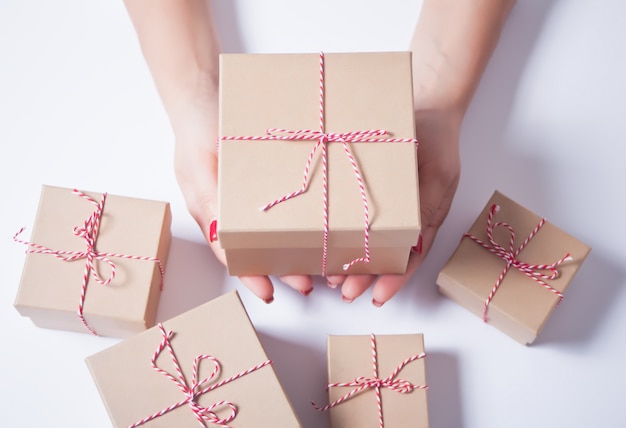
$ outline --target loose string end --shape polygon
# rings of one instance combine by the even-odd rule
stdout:
[[[19,236],[23,233],[26,228],[25,227],[21,227],[13,236],[13,240],[17,242],[21,242],[16,238]]]
[[[344,271],[347,271],[349,268],[358,263],[370,263],[371,260],[369,256],[367,257],[359,258],[354,260],[349,263],[344,264],[342,267]]]
[[[324,407],[320,406],[319,406],[313,401],[310,402],[310,403],[314,408],[315,410],[320,411],[324,411]]]

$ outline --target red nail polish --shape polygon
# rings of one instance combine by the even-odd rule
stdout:
[[[412,251],[418,254],[418,255],[422,253],[422,236],[420,233],[416,246],[412,247]]]
[[[343,295],[342,296],[342,300],[346,303],[352,303],[354,299],[350,299]]]
[[[217,241],[217,220],[213,219],[210,224],[209,231],[209,241],[212,243],[216,241]]]
[[[307,291],[301,290],[300,293],[305,296],[306,296],[310,295],[314,288],[312,286],[310,289],[306,290]]]
[[[274,297],[273,296],[269,298],[264,300],[265,303],[268,304],[272,303],[274,301]]]
[[[372,303],[375,307],[379,307],[383,306],[384,302],[380,302],[374,299],[372,299]]]

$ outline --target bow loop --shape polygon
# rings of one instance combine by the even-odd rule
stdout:
[[[205,384],[212,382],[215,377],[219,374],[221,367],[219,361],[215,357],[208,355],[199,355],[194,359],[194,363],[192,383],[192,388],[195,389],[200,388]],[[213,364],[213,368],[210,375],[200,380],[199,381],[200,368],[202,361],[209,361]]]
[[[230,377],[219,382],[215,382],[219,376],[221,365],[218,359],[210,355],[200,354],[194,358],[193,363],[191,385],[187,382],[171,342],[174,333],[170,330],[166,331],[161,322],[157,325],[161,333],[161,340],[151,359],[151,365],[153,369],[177,385],[186,398],[157,412],[129,426],[129,428],[135,428],[160,417],[182,406],[187,405],[193,413],[200,426],[206,428],[206,423],[210,423],[223,428],[232,428],[228,425],[237,415],[237,408],[235,404],[226,400],[221,400],[206,406],[201,405],[197,402],[204,394],[271,364],[271,360],[267,360],[251,368]],[[162,353],[167,349],[171,362],[174,367],[175,375],[159,367],[157,362]],[[208,377],[200,378],[200,369],[204,362],[211,362],[213,367]],[[223,417],[218,416],[216,412],[228,409],[227,415]]]
[[[469,238],[506,262],[506,265],[484,303],[483,308],[483,321],[487,322],[487,315],[488,307],[502,283],[506,274],[512,266],[554,294],[558,296],[560,304],[563,298],[563,294],[559,291],[549,285],[545,281],[557,279],[560,274],[558,267],[566,261],[572,260],[569,253],[563,257],[549,264],[536,264],[528,263],[518,259],[519,255],[532,239],[546,223],[546,219],[543,217],[535,227],[519,246],[515,249],[515,232],[512,226],[507,223],[502,221],[494,222],[494,218],[500,209],[499,205],[493,204],[488,213],[486,224],[487,243],[483,241],[479,238],[469,233],[465,233],[464,236]],[[507,230],[509,235],[508,249],[496,241],[494,236],[494,232],[497,227],[501,227]]]

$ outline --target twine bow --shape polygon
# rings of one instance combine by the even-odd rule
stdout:
[[[546,281],[556,279],[559,275],[558,267],[563,263],[572,259],[569,253],[551,264],[532,264],[521,261],[517,257],[546,222],[546,218],[542,218],[536,226],[516,250],[514,246],[515,240],[515,231],[508,223],[502,222],[493,222],[494,217],[500,208],[497,204],[493,204],[488,214],[486,227],[488,243],[469,233],[465,233],[463,237],[468,237],[492,253],[504,260],[506,264],[495,283],[483,305],[483,321],[487,323],[487,315],[488,307],[502,283],[505,276],[511,267],[514,267],[546,289],[559,297],[559,304],[563,298],[563,294],[545,282]],[[507,249],[494,240],[493,233],[496,227],[502,227],[509,231],[509,248]]]
[[[373,377],[359,376],[350,382],[328,383],[327,389],[335,387],[347,387],[354,388],[344,395],[325,406],[321,407],[312,402],[313,407],[320,411],[325,411],[343,403],[358,394],[365,391],[373,389],[375,392],[379,424],[379,428],[384,428],[384,423],[381,394],[381,388],[387,388],[392,391],[404,394],[409,393],[417,389],[427,389],[428,385],[415,385],[407,380],[397,379],[399,372],[408,364],[416,360],[427,357],[425,353],[418,354],[411,356],[400,363],[393,371],[390,375],[381,380],[378,375],[378,368],[377,351],[375,335],[371,334],[370,338],[373,372]]]
[[[151,358],[151,365],[153,369],[175,383],[184,395],[184,399],[143,419],[132,424],[127,428],[135,428],[164,415],[184,405],[188,405],[190,409],[194,414],[200,426],[206,428],[208,422],[223,428],[232,428],[228,425],[237,415],[237,407],[232,402],[225,400],[218,401],[208,406],[203,406],[198,403],[199,398],[204,394],[255,371],[272,363],[272,361],[268,360],[249,369],[214,384],[209,384],[216,379],[220,371],[220,365],[219,360],[212,356],[203,354],[194,357],[192,381],[190,386],[183,373],[170,341],[174,334],[173,331],[166,331],[160,322],[158,327],[162,335],[162,340]],[[166,347],[176,372],[175,376],[157,366],[157,360]],[[200,365],[204,361],[209,361],[214,364],[210,375],[202,379],[199,378]],[[216,414],[217,410],[228,408],[228,413],[225,417],[221,417]]]
[[[82,225],[73,228],[74,235],[85,240],[86,249],[82,251],[54,250],[42,245],[18,239],[24,228],[20,229],[13,237],[14,241],[29,246],[25,253],[48,254],[53,255],[62,261],[71,262],[82,259],[86,260],[83,275],[80,299],[77,314],[82,323],[92,334],[97,335],[96,331],[88,324],[84,316],[84,305],[88,282],[90,275],[99,284],[106,286],[112,282],[116,274],[116,265],[110,258],[122,258],[134,260],[151,261],[157,263],[161,276],[161,282],[164,277],[164,269],[159,259],[154,257],[147,257],[108,252],[101,252],[96,249],[96,242],[107,194],[103,193],[100,202],[78,190],[74,189],[72,193],[95,205],[95,210],[84,221]],[[110,269],[109,275],[103,278],[96,268],[95,261],[100,261],[107,264]]]
[[[319,59],[319,130],[292,130],[277,128],[268,128],[265,135],[255,136],[221,136],[219,140],[246,140],[250,141],[273,140],[299,141],[306,140],[317,140],[306,161],[301,187],[297,190],[281,197],[261,207],[261,211],[266,211],[279,204],[296,197],[305,192],[308,187],[311,163],[317,151],[321,146],[322,152],[323,224],[323,241],[321,274],[326,277],[328,255],[329,225],[328,190],[328,165],[327,144],[333,142],[340,142],[351,165],[359,188],[364,210],[364,230],[363,243],[364,255],[342,265],[345,272],[357,263],[369,263],[371,260],[369,244],[369,203],[363,178],[358,165],[349,147],[349,143],[360,142],[374,142],[383,143],[392,142],[417,143],[417,139],[407,138],[384,138],[389,132],[381,129],[354,131],[338,133],[325,131],[325,77],[324,54],[320,52]]]

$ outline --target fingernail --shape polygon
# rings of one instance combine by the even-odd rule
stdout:
[[[311,288],[305,291],[306,290],[301,290],[300,293],[305,296],[306,296],[310,295],[314,288],[315,287],[311,287]]]
[[[273,302],[274,300],[274,296],[271,297],[267,299],[264,299],[264,302],[267,304],[269,304]]]
[[[372,299],[372,303],[375,307],[379,307],[383,306],[384,302],[380,302],[374,299]]]
[[[210,222],[209,235],[209,241],[212,243],[216,241],[217,241],[217,221],[218,220],[214,219]]]
[[[333,288],[331,289],[335,289],[338,285],[338,284],[331,283],[329,280],[327,283],[328,287]]]
[[[354,299],[350,299],[343,295],[342,296],[342,300],[346,303],[352,303]]]
[[[418,255],[422,253],[422,235],[420,234],[416,245],[412,247],[412,251],[418,254]]]

